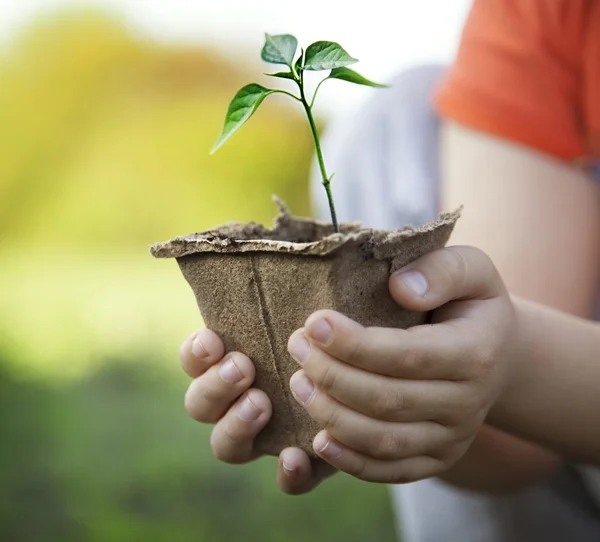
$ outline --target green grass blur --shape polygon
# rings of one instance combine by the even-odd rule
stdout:
[[[179,342],[202,323],[192,295],[174,262],[150,258],[148,244],[231,220],[269,222],[275,211],[270,194],[280,195],[296,214],[310,215],[307,178],[312,149],[309,132],[301,113],[284,100],[270,98],[256,117],[213,158],[207,154],[221,127],[226,104],[239,86],[262,77],[256,54],[223,58],[207,50],[170,46],[140,38],[118,21],[95,12],[66,12],[33,23],[0,53],[0,465],[0,540],[8,542],[107,542],[330,541],[395,540],[386,488],[337,476],[306,497],[283,496],[275,486],[275,460],[268,457],[246,466],[225,466],[211,457],[208,428],[190,420],[182,407],[187,380],[178,367]]]

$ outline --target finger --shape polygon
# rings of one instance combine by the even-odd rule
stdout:
[[[334,439],[325,431],[321,431],[314,439],[313,446],[316,453],[331,465],[337,469],[365,481],[392,484],[409,483],[438,475],[448,468],[445,462],[434,457],[424,455],[391,461],[380,460],[371,458],[350,449]]]
[[[247,394],[241,397],[226,414],[223,418],[218,421],[213,430],[211,437],[211,446],[214,454],[219,460],[229,463],[244,463],[252,460],[261,455],[253,448],[253,443],[256,436],[264,427],[270,418],[272,410],[271,404],[265,393],[256,389],[250,389]]]
[[[301,364],[311,355],[311,343],[330,355],[346,363],[369,372],[398,378],[427,380],[431,379],[458,380],[469,378],[473,372],[469,362],[473,360],[463,354],[476,343],[472,333],[457,334],[452,326],[443,324],[436,326],[417,326],[408,330],[374,327],[366,328],[336,311],[322,310],[314,313],[308,318],[303,329],[305,335],[309,340],[307,344],[301,344],[302,333],[294,333],[288,344],[289,353]]]
[[[497,297],[506,291],[499,274],[489,257],[482,251],[473,247],[463,246],[456,246],[442,249],[429,253],[391,275],[389,282],[390,293],[398,304],[410,310],[419,311],[428,311],[439,307],[453,300],[464,299],[476,299],[481,300]]]
[[[216,362],[220,361],[224,354],[224,347],[223,343],[216,333],[204,328],[195,332],[185,340],[180,349],[180,359],[183,370],[192,378],[197,378]]]
[[[284,493],[292,495],[297,495],[306,493],[312,490],[322,481],[327,477],[332,475],[335,471],[333,467],[321,459],[310,459],[305,452],[297,448],[286,448],[281,453],[279,459],[277,478],[279,487]]]
[[[249,388],[255,377],[255,368],[249,358],[243,354],[235,352],[226,356],[223,360],[209,368],[206,373],[194,380],[189,387],[185,397],[185,408],[192,418],[198,421],[208,423],[215,423],[222,417],[236,399]]]
[[[449,429],[435,422],[394,423],[384,422],[367,417],[346,407],[318,389],[305,375],[302,370],[291,376],[290,385],[294,397],[306,410],[311,417],[334,438],[355,451],[380,459],[396,459],[431,453],[453,442],[456,437]]]
[[[339,361],[315,346],[311,346],[309,355],[301,366],[304,372],[319,389],[347,407],[374,419],[392,422],[435,421],[447,424],[459,423],[466,416],[475,414],[479,407],[477,395],[472,392],[470,382],[466,381],[426,380],[406,380],[384,376],[360,369]],[[302,340],[301,332],[296,332],[290,341]]]

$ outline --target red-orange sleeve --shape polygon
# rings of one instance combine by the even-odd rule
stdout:
[[[575,160],[586,153],[586,135],[582,120],[582,98],[581,85],[583,40],[590,0],[475,0],[465,26],[456,60],[447,73],[436,93],[435,104],[441,116],[472,128],[522,144],[565,160]]]

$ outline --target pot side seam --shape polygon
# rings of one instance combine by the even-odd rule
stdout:
[[[274,372],[283,395],[287,399],[288,409],[288,419],[293,420],[294,434],[294,441],[297,446],[297,426],[291,411],[291,398],[282,380],[281,375],[278,369],[274,345],[274,341],[271,330],[271,319],[266,304],[262,282],[256,268],[254,255],[250,257],[252,273],[259,303],[260,311],[271,354],[271,360]]]

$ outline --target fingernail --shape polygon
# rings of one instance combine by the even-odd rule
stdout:
[[[248,396],[240,405],[238,409],[238,417],[242,420],[247,422],[251,422],[255,420],[260,416],[261,412],[251,401]]]
[[[208,356],[208,354],[206,350],[201,342],[197,336],[193,341],[192,344],[192,353],[196,356],[200,358],[204,358]]]
[[[308,357],[310,353],[310,346],[308,342],[304,336],[298,334],[290,341],[289,352],[296,361],[301,364],[305,362]]]
[[[233,384],[242,380],[244,375],[240,371],[235,363],[231,357],[228,361],[221,365],[218,372],[219,376],[227,383]]]
[[[293,393],[298,400],[304,404],[308,402],[313,395],[315,390],[314,385],[310,379],[303,375],[301,375],[293,379],[290,386]]]
[[[315,340],[325,345],[328,344],[333,334],[333,330],[332,327],[326,319],[323,318],[311,323],[307,330],[310,337]]]
[[[422,273],[412,270],[411,270],[400,273],[398,276],[417,296],[421,297],[425,295],[429,290],[429,286],[428,282],[426,278]]]
[[[297,471],[297,469],[296,468],[292,468],[288,466],[287,466],[285,462],[282,462],[282,464],[283,470],[286,475],[291,477],[295,475]]]
[[[328,439],[323,447],[317,450],[318,453],[331,459],[335,459],[341,456],[342,452],[341,447],[330,439]]]

